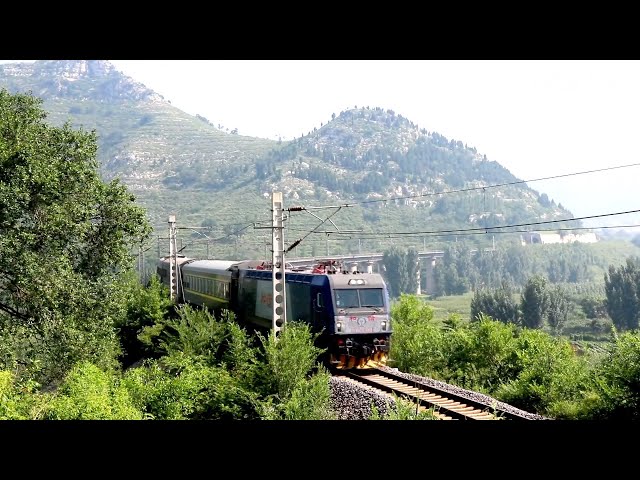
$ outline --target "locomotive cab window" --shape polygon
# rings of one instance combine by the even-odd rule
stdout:
[[[336,306],[340,308],[378,307],[384,307],[383,290],[381,289],[373,289],[336,289],[335,294]]]
[[[360,306],[358,296],[358,291],[354,289],[348,290],[335,290],[336,306],[342,308],[354,308]]]
[[[383,290],[381,289],[361,289],[357,291],[359,291],[360,303],[362,307],[384,307]]]

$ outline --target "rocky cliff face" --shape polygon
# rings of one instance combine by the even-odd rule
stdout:
[[[115,71],[114,66],[107,61],[97,60],[67,60],[65,61],[48,61],[38,62],[34,64],[34,73],[42,75],[43,74],[50,75],[73,81],[86,77],[93,78],[108,77],[111,72]]]
[[[0,77],[17,77],[27,82],[33,93],[45,99],[62,98],[69,98],[75,100],[90,100],[111,103],[116,103],[126,101],[151,101],[164,102],[164,98],[142,84],[116,70],[110,62],[101,60],[51,60],[32,63],[20,63],[0,65]]]

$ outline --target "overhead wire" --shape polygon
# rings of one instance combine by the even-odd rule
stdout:
[[[378,202],[387,202],[432,196],[467,192],[481,190],[485,193],[487,188],[495,188],[567,177],[594,173],[636,166],[640,166],[640,162],[630,164],[614,166],[543,177],[527,180],[520,180],[516,181],[447,191],[371,200],[335,205],[316,206],[312,207],[296,206],[285,210],[293,212],[315,209],[322,209],[337,208],[336,212],[343,208]],[[359,238],[364,236],[368,238],[397,236],[426,235],[461,234],[478,231],[482,233],[500,228],[511,228],[581,220],[639,212],[640,210],[631,211],[581,217],[560,220],[556,220],[490,227],[481,227],[465,229],[421,232],[396,232],[360,233]],[[317,227],[310,231],[292,229],[288,231],[309,231],[303,238],[313,233],[317,233],[347,236],[353,238],[352,234],[336,231],[316,231]],[[483,195],[483,201],[486,202],[486,195]],[[504,233],[517,233],[515,232],[500,232]],[[302,239],[295,244],[300,243]]]
[[[388,239],[396,239],[410,237],[451,237],[452,235],[456,236],[487,235],[488,233],[484,231],[463,231],[456,233],[442,233],[438,232],[419,234],[421,233],[413,233],[404,235],[392,234],[382,234],[378,236],[371,236],[364,238],[357,236],[341,236],[341,238],[336,238],[337,241],[343,240],[362,239],[373,239],[377,238]],[[491,233],[492,235],[497,234],[530,233],[567,231],[586,230],[593,230],[593,227],[579,227],[577,228],[560,228],[548,229],[524,230],[496,231]],[[627,228],[640,227],[640,224],[628,224],[630,225],[605,226],[597,227],[597,229],[622,228]]]
[[[230,233],[221,237],[216,238],[212,239],[209,239],[209,241],[220,241],[230,237],[234,235],[237,235],[248,228],[254,225],[254,223],[250,223],[241,229],[238,230]],[[190,243],[180,248],[177,252],[178,254],[186,248],[193,245],[194,243],[195,242],[190,242]],[[178,227],[178,229],[189,229],[186,227]]]
[[[373,237],[394,235],[395,236],[402,236],[438,234],[460,234],[470,232],[476,232],[485,233],[497,231],[501,229],[540,225],[583,220],[636,213],[640,213],[640,209],[627,211],[610,213],[565,219],[561,219],[505,225],[466,228],[462,229],[440,230],[421,231],[409,232],[365,232],[359,233],[359,236]],[[343,235],[341,231],[323,232],[317,232],[313,231],[309,233],[317,233],[337,235]],[[569,228],[569,230],[578,229],[582,227]],[[511,231],[507,231],[499,233],[512,233]],[[592,229],[595,227],[590,227],[587,229]]]

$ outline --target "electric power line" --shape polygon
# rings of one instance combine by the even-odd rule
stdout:
[[[458,234],[462,234],[470,232],[489,233],[512,233],[511,231],[501,232],[498,229],[512,228],[574,221],[635,213],[639,213],[640,209],[622,212],[618,212],[565,219],[551,220],[545,221],[486,227],[475,227],[463,229],[441,230],[422,231],[410,232],[363,232],[358,235],[362,237],[372,238],[377,237],[388,237],[392,235],[398,238],[402,236]],[[326,232],[328,231],[321,232],[313,231],[309,233],[316,233],[338,235],[345,235],[339,231]],[[574,228],[569,228],[569,230],[576,230],[583,227],[576,227]],[[587,229],[592,229],[595,227],[591,227]]]

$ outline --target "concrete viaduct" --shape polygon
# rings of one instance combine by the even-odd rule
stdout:
[[[421,283],[422,262],[425,266],[425,284],[424,293],[429,294],[434,293],[435,286],[434,275],[433,275],[436,259],[443,257],[444,251],[430,251],[418,252],[417,287],[417,294],[422,294]],[[338,260],[351,267],[356,266],[359,271],[365,271],[371,273],[375,271],[380,272],[384,254],[380,253],[373,253],[371,254],[360,254],[338,255],[330,256],[331,259]],[[312,266],[319,258],[308,257],[304,258],[286,258],[285,262],[295,267]]]

